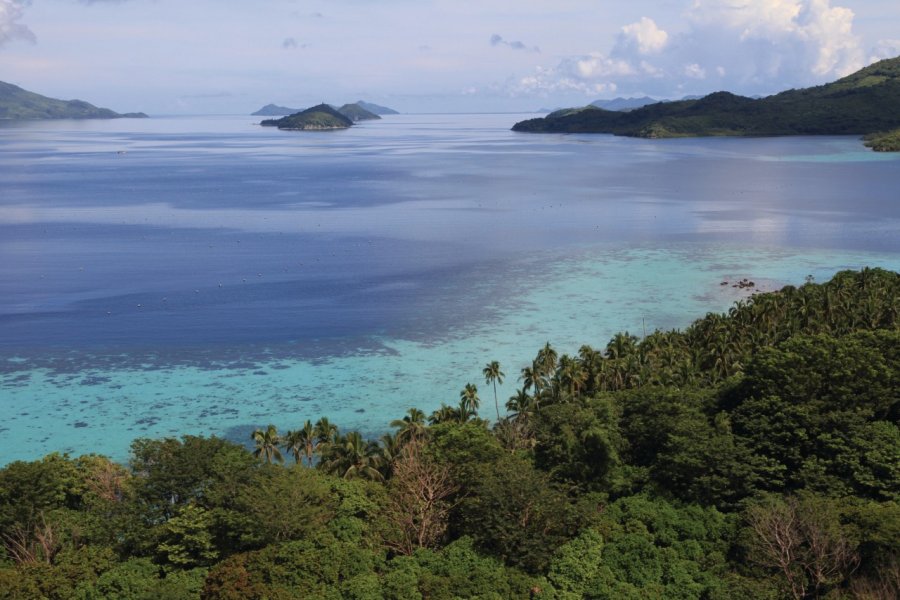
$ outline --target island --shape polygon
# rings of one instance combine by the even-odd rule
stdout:
[[[273,126],[283,130],[329,130],[346,129],[353,125],[353,120],[342,114],[327,104],[323,103],[294,114],[278,119],[270,119],[261,121],[260,126]]]
[[[146,113],[136,112],[121,114],[106,108],[101,108],[81,100],[59,100],[28,91],[18,86],[0,81],[0,120],[65,119],[103,119],[126,118],[147,118]]]
[[[250,114],[253,116],[283,116],[300,112],[304,109],[295,108],[291,108],[270,103]]]
[[[394,115],[399,114],[396,110],[376,104],[360,100],[354,103],[348,103],[339,108],[331,106],[346,116],[356,121],[360,120],[377,119],[382,115]],[[305,109],[297,108],[292,108],[271,103],[264,106],[252,114],[252,116],[285,116],[301,112]],[[359,118],[353,117],[354,114],[360,115]]]
[[[368,111],[377,115],[383,116],[386,115],[398,115],[400,113],[394,109],[361,100],[358,100],[355,104]]]
[[[722,91],[697,99],[652,104],[626,112],[605,110],[592,106],[555,111],[545,117],[521,121],[513,126],[513,131],[543,133],[601,133],[648,138],[711,136],[848,135],[868,134],[887,131],[900,127],[900,57],[879,61],[851,75],[821,86],[787,91],[759,99],[749,98]]]
[[[346,104],[337,109],[338,112],[355,122],[363,120],[378,120],[382,117],[364,108],[358,103],[353,104]]]

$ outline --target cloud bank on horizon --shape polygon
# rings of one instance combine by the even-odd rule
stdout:
[[[155,105],[134,105],[134,99],[156,103],[165,110],[192,110],[184,98],[222,98],[222,111],[261,101],[298,104],[313,98],[362,97],[398,105],[401,110],[533,109],[537,103],[561,105],[617,95],[669,98],[727,90],[752,96],[827,82],[881,59],[900,55],[900,6],[893,0],[634,0],[624,4],[591,0],[558,0],[552,7],[542,0],[520,0],[512,13],[506,0],[482,0],[476,6],[443,0],[426,3],[391,0],[371,4],[347,0],[265,0],[255,5],[198,0],[187,4],[169,0],[0,0],[0,57],[4,58],[2,79],[29,84],[41,93],[85,96],[107,104],[153,112]]]

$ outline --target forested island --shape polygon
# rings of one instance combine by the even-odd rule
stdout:
[[[560,355],[548,342],[520,372],[507,374],[495,360],[483,366],[484,392],[470,381],[457,399],[428,415],[414,407],[391,423],[392,431],[373,441],[324,420],[274,424],[253,433],[250,448],[212,436],[134,440],[128,466],[97,456],[49,455],[38,461],[10,463],[0,471],[0,598],[237,599],[617,599],[893,599],[900,588],[900,274],[879,269],[839,272],[827,283],[808,282],[740,300],[725,314],[709,313],[682,331],[655,331],[642,339],[620,332],[603,348],[581,347],[576,356]],[[520,388],[502,410],[493,383],[518,377]]]
[[[658,138],[723,135],[734,136],[819,135],[867,134],[887,131],[900,127],[900,57],[877,62],[853,74],[826,85],[782,92],[772,96],[756,99],[739,96],[722,91],[697,99],[651,104],[626,112],[606,110],[593,106],[560,110],[541,118],[522,121],[512,126],[514,131],[544,133],[604,133],[635,137]]]
[[[261,126],[273,126],[283,130],[323,130],[346,129],[353,125],[353,120],[339,112],[329,105],[324,103],[279,119],[271,119],[260,121]]]
[[[59,100],[31,92],[14,85],[0,81],[0,119],[15,120],[42,119],[102,119],[125,118],[148,118],[145,113],[129,113],[121,114],[106,108],[100,108],[81,100]]]

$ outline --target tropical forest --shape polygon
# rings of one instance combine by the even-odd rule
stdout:
[[[878,269],[839,272],[826,283],[812,281],[746,297],[724,314],[707,314],[683,330],[655,331],[640,338],[623,331],[601,348],[583,346],[573,355],[561,354],[548,341],[527,365],[504,365],[483,356],[483,380],[460,383],[460,393],[430,414],[412,406],[377,440],[326,420],[277,423],[256,430],[244,444],[204,435],[134,440],[127,465],[96,455],[50,454],[37,461],[9,463],[0,472],[0,597],[23,599],[197,599],[212,600],[313,598],[374,600],[527,599],[892,599],[900,592],[900,274]],[[512,398],[497,398],[495,383],[517,379],[519,389]]]

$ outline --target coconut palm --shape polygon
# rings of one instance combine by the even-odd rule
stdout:
[[[337,436],[328,446],[322,469],[346,479],[363,478],[379,481],[385,479],[379,469],[384,462],[381,454],[381,448],[377,443],[364,440],[359,432],[353,431],[344,436]]]
[[[501,369],[499,362],[495,360],[490,362],[484,367],[483,372],[486,384],[492,384],[495,398],[495,404],[498,422],[500,420],[499,405],[497,395],[497,383],[502,384],[505,374]]]
[[[460,413],[465,417],[460,419],[463,421],[468,420],[468,416],[477,416],[478,410],[480,406],[480,398],[479,398],[476,385],[468,382],[465,387],[460,393]]]
[[[255,442],[256,448],[253,454],[267,463],[277,462],[283,462],[283,458],[278,448],[280,444],[280,439],[275,426],[270,424],[265,431],[259,430],[254,431],[251,435],[251,439]]]
[[[300,464],[304,445],[301,436],[301,430],[291,430],[282,435],[281,442],[285,450],[293,455],[296,464]]]
[[[410,408],[402,419],[398,419],[391,422],[390,426],[399,429],[396,435],[398,443],[402,444],[420,439],[425,436],[426,432],[425,419],[425,413],[417,408]]]

